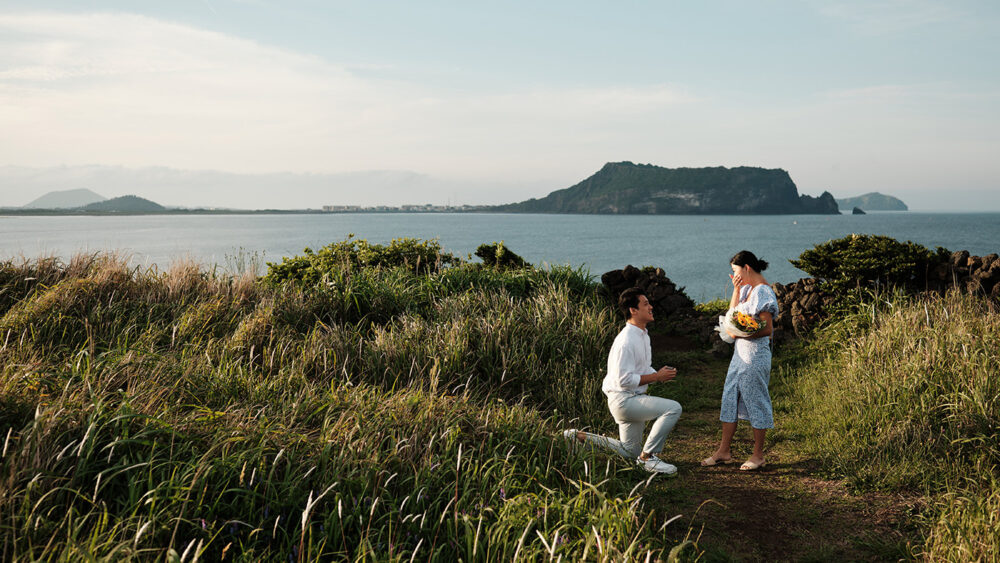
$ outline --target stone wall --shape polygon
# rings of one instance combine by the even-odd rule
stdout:
[[[968,251],[959,251],[953,253],[948,263],[940,265],[929,274],[929,279],[940,284],[939,291],[948,287],[956,286],[967,292],[986,295],[1000,301],[1000,256],[995,253],[984,256],[971,256]]]
[[[941,293],[955,287],[967,292],[979,294],[1000,301],[1000,257],[996,253],[983,256],[971,256],[968,251],[953,252],[948,262],[940,264],[928,273],[925,287],[914,289]],[[775,323],[779,333],[775,336],[778,342],[796,336],[802,336],[824,318],[823,309],[834,302],[836,296],[823,291],[820,282],[814,278],[806,278],[787,285],[777,283],[773,285],[779,304],[779,315]]]
[[[678,317],[688,318],[696,315],[693,301],[667,277],[662,269],[649,267],[640,269],[628,264],[624,269],[609,271],[601,276],[601,280],[607,292],[607,296],[617,308],[618,299],[622,292],[631,287],[639,287],[644,291],[654,309],[654,318],[660,321],[657,325],[662,327],[669,320],[674,320]]]
[[[715,353],[721,356],[731,354],[732,346],[724,343],[713,329],[717,324],[717,317],[708,318],[698,314],[691,299],[667,277],[661,268],[639,268],[629,265],[623,269],[607,272],[600,277],[610,301],[617,307],[618,296],[629,287],[642,287],[654,308],[655,328],[684,336],[695,342],[710,346]],[[779,314],[775,321],[774,342],[778,344],[805,335],[825,318],[824,310],[835,302],[837,296],[823,290],[823,284],[817,278],[804,278],[792,283],[786,284],[776,283],[772,286],[779,301]],[[955,286],[967,292],[988,296],[1000,303],[1000,257],[996,253],[983,256],[971,256],[966,250],[952,253],[948,262],[939,265],[927,274],[925,286],[915,290],[941,293]]]
[[[835,296],[822,290],[822,284],[815,278],[805,278],[786,285],[778,283],[772,284],[779,304],[779,314],[775,321],[775,341],[780,342],[794,336],[801,336],[807,332],[823,319],[823,309],[835,302]]]

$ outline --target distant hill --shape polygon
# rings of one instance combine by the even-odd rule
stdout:
[[[827,191],[817,198],[800,194],[786,170],[751,167],[671,168],[628,162],[607,163],[594,175],[571,187],[555,191],[544,198],[493,207],[494,211],[533,213],[634,214],[839,214],[837,203]]]
[[[84,212],[134,213],[158,213],[166,211],[165,207],[152,201],[133,195],[127,195],[89,204],[81,208]]]
[[[863,195],[849,198],[837,199],[837,204],[841,210],[847,210],[858,207],[866,211],[908,211],[908,207],[904,202],[897,198],[876,192],[872,192]]]
[[[32,209],[65,209],[81,207],[94,203],[105,201],[106,198],[88,189],[71,189],[73,190],[55,191],[49,192],[22,207]]]

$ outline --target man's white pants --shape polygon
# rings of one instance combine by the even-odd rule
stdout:
[[[620,441],[586,432],[586,442],[600,448],[611,450],[628,459],[635,459],[643,452],[656,455],[663,450],[666,439],[682,413],[682,407],[678,402],[660,397],[624,392],[626,393],[609,393],[608,398],[608,405],[612,415],[619,426]],[[646,422],[651,420],[655,421],[644,444],[642,438]]]

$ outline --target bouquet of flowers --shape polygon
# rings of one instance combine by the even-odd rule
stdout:
[[[735,309],[729,309],[726,315],[719,317],[719,325],[714,329],[720,333],[722,340],[730,344],[735,341],[729,334],[729,332],[741,337],[750,337],[766,327],[766,321],[757,317],[746,314]]]

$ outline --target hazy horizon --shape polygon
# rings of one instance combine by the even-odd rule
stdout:
[[[265,0],[208,0],[137,4],[122,0],[17,2],[0,1],[0,206],[20,206],[48,191],[87,188],[110,198],[131,193],[168,205],[255,208],[420,203],[472,205],[516,202],[574,185],[610,162],[629,161],[667,167],[754,166],[786,169],[803,194],[833,193],[838,199],[875,191],[899,197],[915,210],[1000,211],[1000,77],[994,68],[1000,45],[994,38],[1000,5],[985,1],[863,0],[693,4],[572,2],[481,5],[439,1],[366,3],[276,3]]]
[[[326,205],[388,206],[415,205],[493,205],[521,201],[534,197],[543,197],[554,190],[569,187],[564,186],[536,193],[537,186],[524,185],[516,186],[479,184],[477,193],[482,199],[473,203],[459,197],[466,185],[452,183],[407,171],[372,171],[338,174],[294,174],[242,175],[211,171],[187,171],[156,167],[141,169],[128,169],[117,167],[62,167],[42,170],[20,167],[0,167],[0,182],[30,188],[18,191],[18,203],[0,202],[0,207],[18,208],[43,195],[53,192],[86,189],[108,199],[125,195],[136,195],[166,206],[179,208],[268,209],[319,209]],[[913,192],[910,199],[903,199],[911,212],[963,212],[1000,211],[1000,206],[961,206],[962,195],[973,200],[977,195],[948,188],[952,206],[932,204],[934,193]],[[231,191],[216,189],[225,183],[238,190],[241,196],[254,200],[267,199],[266,194],[282,193],[282,204],[262,207],[244,206],[225,198]],[[897,195],[873,189],[865,192],[846,194],[830,192],[839,200],[875,192]],[[519,200],[508,197],[512,193],[523,193]],[[823,192],[808,193],[800,189],[800,194],[818,196]],[[74,188],[60,187],[71,184],[88,184]]]

